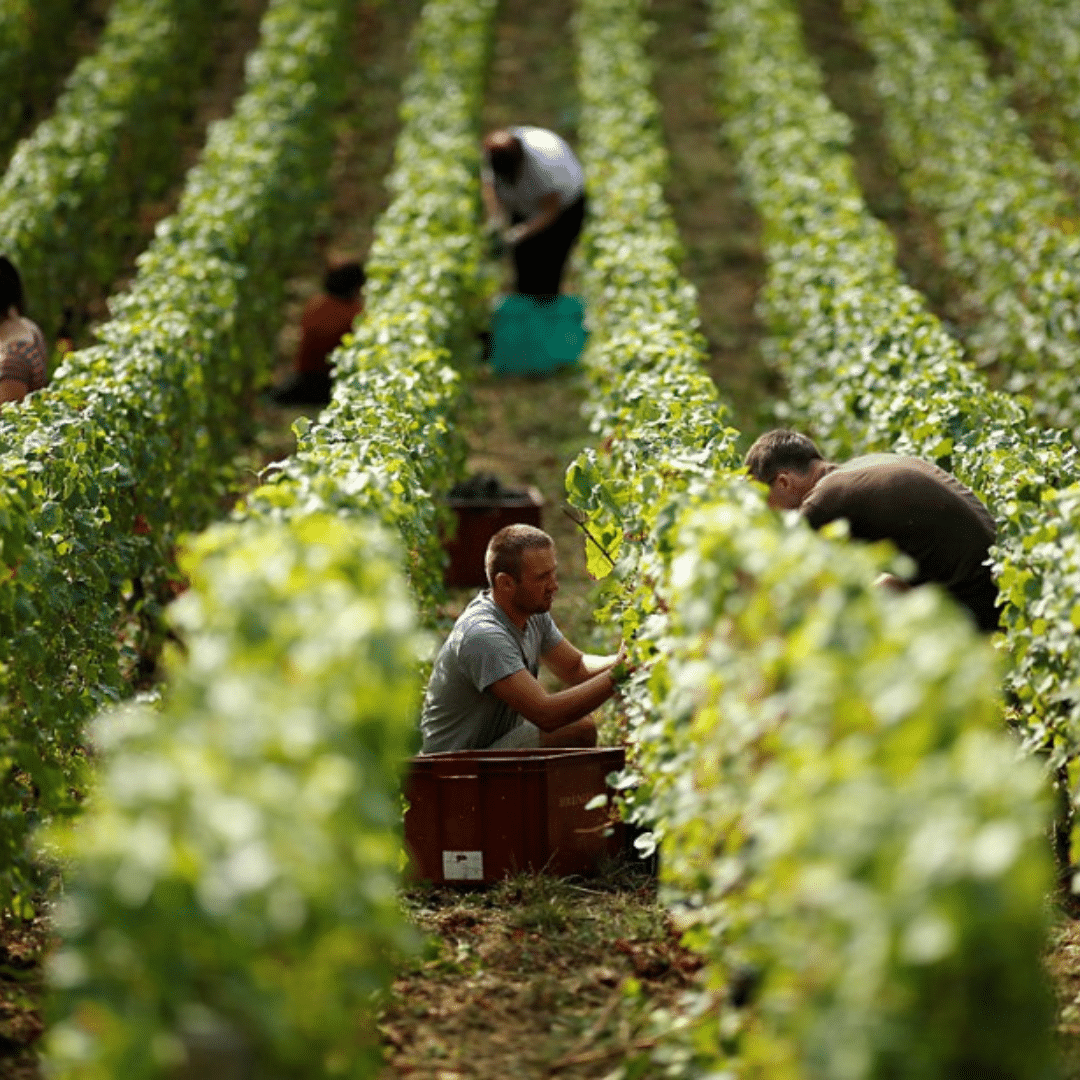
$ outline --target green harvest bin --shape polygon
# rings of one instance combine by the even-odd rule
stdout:
[[[588,333],[583,324],[585,305],[580,297],[559,294],[553,301],[542,301],[520,294],[511,294],[499,299],[492,316],[489,359],[497,375],[547,375],[562,366],[576,363],[586,342]]]

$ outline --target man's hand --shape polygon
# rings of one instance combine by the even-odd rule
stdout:
[[[523,241],[549,228],[558,218],[561,212],[560,201],[558,194],[552,193],[541,197],[539,201],[540,211],[531,218],[505,229],[502,234],[502,238],[507,247],[512,249]]]
[[[482,180],[481,187],[482,201],[489,223],[494,223],[497,229],[505,228],[509,221],[507,215],[496,194],[493,182],[489,180]]]
[[[636,668],[629,663],[626,642],[622,641],[614,661],[609,670],[609,675],[614,685],[618,686],[633,674]]]
[[[506,248],[512,249],[525,238],[523,226],[526,223],[521,223],[507,228],[501,233],[501,239]]]

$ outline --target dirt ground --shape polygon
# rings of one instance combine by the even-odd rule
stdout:
[[[231,115],[234,102],[243,89],[245,77],[244,60],[258,42],[260,23],[267,6],[267,0],[229,0],[221,7],[221,16],[215,27],[211,59],[203,84],[193,104],[192,115],[184,131],[175,182],[161,200],[144,202],[139,211],[139,241],[131,257],[138,254],[150,240],[157,222],[173,212],[182,193],[187,172],[197,161],[204,145],[208,124]],[[122,280],[114,285],[111,292],[117,292],[122,286]],[[133,273],[134,265],[128,265],[127,274]]]
[[[387,1047],[383,1080],[401,1076],[425,1080],[476,1078],[608,1077],[614,1067],[646,1056],[654,1041],[649,1028],[652,1009],[678,1006],[679,997],[692,983],[701,963],[678,944],[678,934],[657,902],[652,881],[623,869],[595,882],[533,877],[510,880],[483,892],[419,891],[406,894],[407,907],[416,924],[432,938],[428,954],[396,979],[393,1001],[383,1015],[380,1029]]]
[[[590,439],[581,410],[587,392],[580,372],[565,368],[549,379],[540,380],[524,377],[496,378],[484,365],[471,378],[471,402],[465,418],[465,432],[470,448],[467,472],[493,474],[507,487],[535,486],[543,497],[542,526],[554,537],[559,559],[560,592],[552,612],[570,640],[587,651],[604,651],[617,645],[595,636],[589,599],[591,583],[585,568],[583,537],[565,513],[565,469]],[[556,130],[572,143],[576,143],[578,107],[574,49],[567,29],[574,7],[572,0],[503,0],[497,19],[482,124],[483,131],[515,124],[533,124]],[[448,616],[455,615],[475,593],[475,589],[454,590]],[[572,265],[563,286],[566,292],[575,292],[576,281]],[[504,290],[513,288],[509,267],[504,265]]]
[[[429,955],[399,977],[381,1024],[388,1058],[383,1080],[405,1076],[421,1078],[598,1077],[649,1049],[648,1021],[652,1009],[672,1005],[691,980],[698,963],[679,947],[651,880],[638,871],[611,874],[597,883],[525,878],[476,893],[409,891],[405,902],[414,921],[430,938]],[[544,497],[543,527],[555,537],[560,564],[560,590],[552,612],[571,640],[588,651],[606,651],[616,646],[594,630],[582,536],[563,511],[566,466],[590,441],[581,408],[586,393],[581,373],[566,369],[551,379],[497,378],[483,369],[474,374],[465,431],[470,447],[468,472],[494,473],[505,486],[534,485]],[[504,0],[498,19],[483,122],[484,130],[524,122],[552,128],[575,142],[577,116],[573,49],[566,27],[574,5],[568,0]],[[476,590],[455,590],[447,616],[456,615]],[[576,282],[571,272],[563,288],[573,293]]]
[[[37,1080],[39,1073],[34,1045],[42,1032],[40,1007],[42,991],[42,959],[48,944],[48,920],[40,915],[30,922],[21,923],[11,920],[0,921],[0,1076],[5,1080]]]
[[[1062,917],[1052,936],[1052,948],[1048,958],[1048,968],[1052,977],[1059,1005],[1058,1020],[1058,1032],[1061,1043],[1063,1058],[1062,1076],[1070,1080],[1080,1076],[1080,921]]]
[[[858,178],[870,210],[890,228],[898,245],[898,262],[911,285],[927,296],[931,310],[963,338],[975,313],[964,309],[958,284],[945,269],[939,233],[933,218],[909,198],[898,166],[886,141],[882,109],[873,87],[873,60],[843,12],[843,0],[797,0],[807,43],[824,70],[826,92],[835,106],[848,115],[854,126],[851,148]],[[1036,151],[1053,166],[1063,187],[1074,199],[1080,189],[1080,168],[1067,151],[1046,100],[1037,89],[1009,82],[1009,101],[1018,112]],[[977,0],[956,0],[966,35],[985,52],[992,76],[1009,79],[1012,73],[1010,58],[980,16]],[[990,367],[985,374],[993,381],[997,373]]]
[[[747,444],[771,424],[768,402],[783,391],[778,378],[764,366],[758,347],[764,331],[754,307],[765,276],[757,216],[739,187],[734,154],[724,140],[712,90],[716,77],[715,55],[707,42],[707,0],[653,0],[650,15],[657,28],[649,44],[656,72],[655,81],[671,163],[666,192],[685,250],[683,273],[697,286],[701,328],[709,344],[709,371],[733,413],[732,425],[747,435]]]
[[[578,647],[601,650],[606,646],[593,640],[589,592],[591,583],[586,572],[582,537],[562,509],[565,502],[565,469],[588,442],[588,427],[580,412],[587,393],[580,373],[565,368],[553,378],[544,381],[522,377],[497,378],[482,369],[472,381],[472,403],[465,427],[470,449],[467,471],[495,474],[506,487],[535,486],[543,496],[542,525],[555,539],[560,567],[560,592],[553,610],[561,628]],[[574,55],[570,35],[565,32],[574,9],[573,0],[503,0],[497,21],[482,124],[483,131],[515,124],[533,124],[558,131],[573,144],[576,140],[578,108]],[[475,590],[458,590],[454,597],[454,608],[462,607]],[[574,292],[575,280],[572,269],[563,285],[566,292]],[[504,289],[513,288],[509,270],[505,268]]]
[[[1080,197],[1080,164],[1060,123],[1060,118],[1047,88],[1026,84],[1018,79],[1012,56],[994,34],[977,0],[954,0],[954,6],[961,20],[965,34],[976,41],[987,57],[989,73],[995,78],[1001,79],[1006,87],[1009,102],[1021,118],[1025,132],[1039,156],[1052,166],[1059,181],[1074,201]]]

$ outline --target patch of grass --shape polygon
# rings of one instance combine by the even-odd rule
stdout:
[[[678,937],[656,895],[655,882],[634,865],[611,868],[604,876],[584,881],[523,874],[486,888],[460,892],[444,888],[412,889],[402,899],[421,931],[437,936],[437,957],[420,961],[398,980],[380,1022],[389,1061],[384,1076],[440,1077],[433,1064],[456,1075],[484,1078],[568,1076],[572,1078],[607,1076],[618,1062],[642,1055],[656,1009],[675,1009],[682,994],[693,985],[699,962],[679,946]]]
[[[569,924],[567,908],[557,900],[545,898],[518,909],[510,917],[509,924],[512,928],[544,934],[554,934],[564,932]]]

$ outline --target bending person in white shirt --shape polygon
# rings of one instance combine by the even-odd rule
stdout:
[[[490,132],[483,141],[482,194],[489,221],[500,230],[503,243],[512,250],[516,276],[516,292],[543,300],[553,300],[559,293],[563,271],[571,249],[581,231],[586,205],[583,168],[567,143],[558,135],[541,127],[517,126]]]

